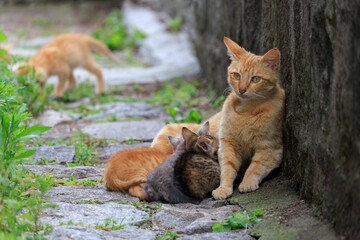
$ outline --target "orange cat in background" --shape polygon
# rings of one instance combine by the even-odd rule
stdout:
[[[8,64],[11,64],[12,63],[10,53],[9,55],[9,51],[13,45],[14,44],[9,44],[3,47],[0,46],[0,49],[2,49],[6,51],[6,53],[3,58],[4,59],[0,59],[0,60],[5,61],[3,60],[7,61]]]
[[[252,160],[239,187],[239,192],[249,192],[258,189],[260,182],[275,168],[279,166],[282,158],[282,125],[283,121],[285,93],[277,82],[277,77],[280,60],[280,52],[276,49],[269,50],[264,56],[257,56],[248,52],[230,39],[224,38],[230,57],[232,61],[228,69],[228,82],[233,90],[225,100],[222,110],[210,119],[210,134],[220,140],[218,153],[221,170],[220,186],[212,192],[214,199],[224,199],[232,195],[233,189],[233,182],[240,167],[247,158]],[[144,178],[139,185],[131,181],[142,173],[143,177],[162,162],[173,152],[167,136],[180,136],[183,125],[193,131],[197,131],[203,125],[197,124],[172,124],[164,127],[155,138],[150,149],[154,150],[154,155],[144,154],[143,149],[131,149],[131,156],[127,155],[127,151],[119,152],[115,155],[118,160],[114,161],[110,159],[104,174],[105,184],[111,190],[126,191],[130,185],[136,184],[138,190],[144,194],[143,186]],[[116,179],[121,179],[128,183],[126,189],[116,183],[109,186],[110,181],[114,183]],[[153,160],[160,152],[164,153],[159,162]],[[152,168],[141,169],[145,165],[151,164]],[[130,190],[131,195],[140,196]]]
[[[42,48],[29,62],[22,66],[28,66],[35,69],[35,74],[39,74],[42,76],[38,80],[42,87],[44,87],[49,76],[56,75],[59,77],[59,81],[55,89],[54,94],[57,97],[61,97],[65,92],[70,90],[75,87],[76,83],[75,78],[73,74],[73,70],[78,67],[82,67],[94,74],[97,78],[97,86],[96,93],[103,93],[104,89],[104,82],[100,65],[95,62],[92,57],[91,50],[94,50],[115,62],[119,61],[113,56],[108,48],[104,44],[89,36],[84,34],[71,34],[62,34],[56,37]],[[16,71],[21,74],[26,74],[29,72],[25,69],[20,69]]]

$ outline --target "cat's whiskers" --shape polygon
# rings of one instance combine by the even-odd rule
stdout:
[[[229,86],[223,91],[223,95],[225,96],[229,95],[227,94],[233,91],[233,88],[230,86]]]
[[[259,97],[266,98],[266,97],[258,93],[253,93],[254,95]]]

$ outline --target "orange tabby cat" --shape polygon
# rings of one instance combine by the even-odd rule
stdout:
[[[268,175],[270,171],[280,164],[282,155],[282,127],[284,108],[285,93],[277,82],[277,74],[280,62],[280,52],[276,49],[272,49],[263,56],[257,56],[248,52],[228,38],[224,38],[225,43],[232,61],[228,69],[228,81],[233,90],[226,99],[221,111],[210,119],[210,135],[219,139],[220,145],[218,152],[221,169],[221,181],[219,187],[212,192],[215,199],[225,199],[233,193],[233,182],[244,159],[251,158],[251,163],[239,187],[239,192],[247,192],[256,190],[262,179]],[[150,149],[166,152],[169,156],[172,152],[172,146],[168,141],[168,136],[180,136],[183,125],[193,131],[197,131],[203,125],[197,124],[172,124],[166,126],[158,133],[153,142]],[[141,161],[142,149],[134,149],[130,158],[122,160],[134,162]],[[109,180],[118,176],[104,173]],[[122,168],[121,175],[128,171]],[[153,157],[146,155],[148,160]],[[140,189],[144,185],[138,185]]]
[[[220,143],[219,154],[219,161],[221,168],[221,182],[219,188],[213,191],[213,195],[215,199],[224,199],[230,196],[233,191],[233,182],[241,165],[245,159],[251,158],[251,162],[247,170],[239,187],[239,192],[247,192],[257,190],[263,178],[267,176],[274,168],[278,167],[281,161],[283,149],[282,140],[282,128],[284,109],[285,92],[277,82],[278,78],[278,70],[280,62],[280,53],[278,49],[273,49],[269,51],[263,56],[257,56],[246,51],[230,39],[225,38],[225,43],[232,61],[228,69],[228,81],[233,90],[231,94],[227,97],[223,106],[219,129],[219,139]]]
[[[97,86],[96,93],[103,93],[104,89],[104,82],[100,65],[94,61],[91,54],[91,50],[94,50],[102,54],[115,62],[118,62],[111,53],[109,49],[102,43],[95,39],[85,34],[69,34],[62,34],[56,37],[42,48],[26,65],[30,67],[35,67],[35,74],[41,74],[42,77],[37,80],[44,87],[48,78],[52,75],[56,75],[59,77],[59,81],[53,95],[60,97],[65,92],[70,90],[76,86],[75,78],[73,74],[73,70],[78,67],[82,67],[94,74],[97,78]],[[17,72],[21,74],[27,74],[27,69],[19,69]]]

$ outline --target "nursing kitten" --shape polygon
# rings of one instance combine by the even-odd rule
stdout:
[[[179,183],[182,190],[186,195],[199,199],[203,199],[210,196],[211,192],[220,185],[220,166],[219,166],[217,153],[218,149],[218,140],[210,135],[209,134],[209,122],[207,122],[203,128],[205,127],[205,135],[199,135],[184,127],[183,130],[183,135],[186,145],[186,152],[180,155],[175,164],[175,179]]]
[[[176,180],[175,175],[175,164],[187,150],[191,150],[197,146],[194,145],[198,138],[201,138],[207,135],[209,131],[209,123],[207,122],[201,127],[197,133],[195,133],[191,136],[187,133],[192,132],[184,127],[182,131],[183,138],[176,138],[169,136],[169,142],[173,145],[174,153],[169,156],[164,162],[148,175],[147,182],[145,185],[145,190],[150,199],[159,201],[160,200],[164,200],[171,203],[183,203],[188,202],[193,203],[197,203],[197,200],[188,196],[183,193],[178,181]]]
[[[59,77],[59,81],[54,91],[54,95],[57,97],[61,97],[66,92],[74,88],[76,84],[75,78],[73,74],[73,70],[78,67],[82,67],[97,77],[97,86],[96,93],[104,93],[104,82],[100,65],[95,62],[92,57],[91,50],[94,50],[115,62],[119,61],[113,56],[108,48],[104,44],[90,36],[83,34],[75,34],[71,33],[59,35],[41,49],[29,62],[22,65],[23,66],[27,66],[31,68],[35,68],[35,74],[40,74],[38,81],[42,87],[44,87],[48,78],[53,75],[57,75]],[[27,74],[28,70],[24,68],[20,68],[15,72],[22,74]]]
[[[174,149],[174,153],[169,156],[164,162],[150,173],[147,179],[147,183],[145,185],[145,189],[146,193],[151,200],[155,201],[159,201],[164,200],[170,203],[186,203],[188,202],[193,203],[197,203],[196,200],[184,194],[181,190],[178,183],[175,179],[174,172],[174,167],[175,163],[179,158],[186,150],[185,146],[185,142],[183,138],[178,138],[169,136],[169,142],[173,145]]]

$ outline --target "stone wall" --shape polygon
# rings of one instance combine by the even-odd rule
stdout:
[[[283,166],[284,172],[292,178],[300,195],[313,204],[326,219],[333,223],[336,231],[350,239],[356,239],[360,233],[360,153],[360,6],[359,0],[285,0],[260,0],[256,1],[234,0],[221,1],[217,0],[175,0],[171,1],[159,0],[159,7],[164,9],[172,16],[183,16],[186,28],[194,42],[204,75],[211,87],[221,94],[226,87],[226,68],[229,63],[223,41],[223,36],[228,36],[246,49],[259,55],[274,47],[278,47],[282,54],[280,80],[287,93],[286,106],[286,117],[284,127],[284,144],[285,148]]]

